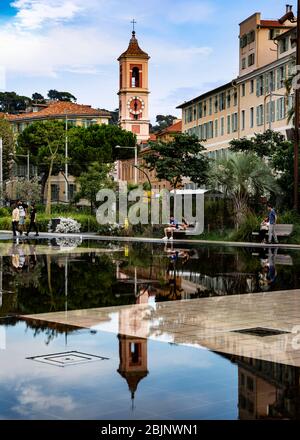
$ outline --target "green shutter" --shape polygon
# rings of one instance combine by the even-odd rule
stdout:
[[[256,83],[256,94],[258,98],[260,95],[260,78],[257,78]]]
[[[265,88],[267,94],[270,90],[270,77],[269,73],[266,73],[265,76]]]
[[[271,118],[272,122],[275,122],[275,103],[276,102],[272,101],[271,108]]]

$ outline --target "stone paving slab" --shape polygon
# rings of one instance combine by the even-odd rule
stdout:
[[[23,318],[65,324],[95,330],[127,335],[207,349],[233,355],[248,357],[300,367],[300,290],[285,291],[228,296],[149,304],[100,308],[41,314],[23,316]],[[260,327],[287,332],[282,334],[262,337],[238,332],[237,330],[254,328]]]
[[[275,247],[281,249],[291,249],[300,250],[300,245],[294,244],[274,244],[270,245],[253,242],[241,242],[219,241],[208,240],[190,239],[177,239],[165,241],[165,240],[158,238],[136,237],[103,236],[97,235],[95,233],[69,234],[61,234],[41,232],[39,237],[35,237],[34,234],[28,237],[31,240],[35,240],[51,238],[58,238],[67,237],[72,238],[79,237],[82,239],[86,239],[100,241],[136,242],[157,243],[164,244],[168,243],[183,244],[191,244],[219,246],[237,247],[260,248],[264,248]],[[0,240],[12,240],[12,231],[0,230]],[[28,238],[26,237],[22,237],[25,241]]]

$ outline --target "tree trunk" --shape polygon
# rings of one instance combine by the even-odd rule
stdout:
[[[45,213],[48,215],[52,214],[51,213],[51,178],[53,166],[54,159],[52,156],[51,158],[49,170],[48,177],[47,198],[47,200]]]
[[[46,172],[44,173],[43,174],[43,175],[41,179],[41,198],[43,204],[45,200],[45,189],[47,180],[47,176]]]
[[[236,229],[240,229],[239,228],[246,218],[249,211],[249,209],[247,203],[247,198],[242,196],[243,195],[235,195],[233,199],[235,218],[235,223]]]

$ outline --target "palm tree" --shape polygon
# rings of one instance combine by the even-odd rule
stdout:
[[[252,196],[268,195],[271,193],[279,193],[279,188],[275,178],[270,168],[266,162],[253,153],[229,153],[227,157],[213,162],[210,174],[209,182],[209,186],[214,189],[218,189],[222,188],[225,194],[231,198],[233,203],[236,227],[238,228],[243,222],[251,211],[249,207],[249,198]]]

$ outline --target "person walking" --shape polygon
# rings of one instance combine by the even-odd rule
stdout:
[[[18,202],[19,216],[19,231],[21,235],[25,232],[25,228],[26,210],[26,205],[21,201]]]
[[[14,205],[14,208],[12,212],[12,227],[13,235],[14,237],[18,235],[19,229],[18,231],[19,219],[20,219],[19,210],[17,205]]]
[[[269,227],[269,231],[268,244],[272,244],[272,238],[274,238],[275,243],[278,243],[278,239],[276,234],[275,227],[277,220],[277,215],[275,210],[271,204],[268,204],[268,208],[267,206],[269,213],[268,212]]]
[[[37,222],[37,217],[35,205],[33,202],[30,208],[30,222],[29,227],[27,231],[26,236],[29,236],[29,234],[32,228],[35,230],[35,236],[39,236]]]

